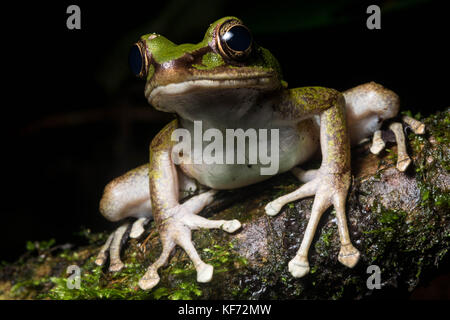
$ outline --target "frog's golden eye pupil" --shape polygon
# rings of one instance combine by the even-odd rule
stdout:
[[[245,51],[250,47],[252,39],[249,31],[244,26],[237,25],[230,28],[225,34],[222,38],[227,44],[230,49],[237,51]]]
[[[134,75],[141,78],[145,76],[147,67],[146,64],[146,58],[143,50],[145,50],[140,43],[137,43],[132,46],[130,50],[128,59],[129,63],[129,66],[131,70]]]

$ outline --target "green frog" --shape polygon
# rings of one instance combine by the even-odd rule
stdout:
[[[372,137],[371,151],[376,154],[384,148],[384,141],[380,129],[383,121],[395,117],[399,110],[399,98],[394,92],[374,82],[367,83],[343,92],[323,87],[290,88],[282,78],[280,64],[268,50],[255,43],[248,27],[237,17],[224,17],[211,24],[202,41],[197,44],[175,44],[159,34],[145,34],[132,48],[130,54],[130,66],[135,75],[146,80],[145,96],[150,104],[158,110],[176,114],[176,118],[162,129],[150,143],[150,162],[136,168],[113,180],[105,188],[100,204],[100,211],[108,220],[115,221],[130,217],[137,219],[132,223],[126,223],[111,234],[98,255],[96,263],[102,266],[110,255],[110,271],[120,271],[124,266],[120,258],[120,247],[126,237],[136,238],[142,235],[149,220],[153,219],[158,230],[163,249],[161,255],[148,269],[139,282],[139,286],[146,291],[159,283],[158,269],[167,263],[171,252],[177,245],[184,249],[196,268],[198,283],[212,280],[213,266],[203,262],[191,240],[191,231],[202,228],[217,228],[232,233],[243,227],[238,220],[209,220],[198,214],[213,201],[217,191],[240,188],[265,180],[276,174],[290,171],[303,183],[299,188],[268,203],[265,207],[266,214],[275,216],[285,204],[302,198],[314,196],[310,218],[298,251],[288,265],[291,275],[298,278],[309,274],[308,252],[321,216],[332,205],[335,210],[341,246],[338,259],[344,265],[352,269],[357,263],[361,254],[352,243],[347,226],[345,207],[347,194],[351,181],[350,146]],[[203,128],[225,136],[229,129],[266,130],[277,133],[259,140],[276,146],[277,164],[275,172],[263,175],[261,169],[267,168],[267,161],[250,162],[249,154],[251,145],[247,145],[242,162],[224,163],[209,161],[197,161],[196,156],[209,142],[202,141],[183,151],[181,156],[173,152],[178,141],[174,138],[180,130],[194,136],[198,121]],[[388,127],[394,132],[398,147],[397,169],[405,171],[411,161],[406,152],[402,123],[394,122]],[[320,150],[322,157],[319,169],[303,171],[298,165],[307,162]],[[424,125],[406,115],[403,119],[418,135],[424,132]],[[238,151],[236,146],[226,147],[223,153]]]

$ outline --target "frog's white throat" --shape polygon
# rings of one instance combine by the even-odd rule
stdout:
[[[154,107],[163,111],[175,112],[173,104],[185,104],[191,102],[195,103],[198,100],[213,100],[217,99],[221,96],[225,98],[225,92],[228,96],[231,90],[258,91],[265,91],[277,89],[277,84],[269,77],[259,77],[248,79],[205,79],[193,80],[165,85],[154,88],[147,97],[148,100]]]

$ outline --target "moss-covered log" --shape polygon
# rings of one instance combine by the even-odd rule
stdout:
[[[375,292],[367,287],[367,266],[376,265],[381,269],[381,289],[413,290],[422,277],[434,272],[444,258],[448,259],[450,239],[450,161],[449,152],[450,118],[448,110],[423,119],[427,126],[427,134],[422,137],[409,133],[409,150],[414,162],[404,174],[395,169],[395,147],[378,157],[369,153],[367,144],[353,150],[353,181],[347,203],[347,212],[352,241],[361,253],[361,260],[355,268],[349,269],[338,263],[339,239],[333,210],[323,216],[310,252],[311,273],[302,279],[295,279],[289,274],[287,265],[298,249],[309,217],[312,199],[297,201],[285,207],[277,217],[268,217],[264,212],[264,207],[269,201],[298,187],[299,183],[288,173],[244,190],[223,193],[220,199],[204,214],[217,218],[238,218],[243,224],[243,228],[232,236],[217,230],[202,230],[194,233],[195,244],[204,260],[215,266],[213,281],[201,285],[195,281],[196,275],[192,264],[181,249],[175,250],[169,265],[160,270],[161,283],[151,291],[139,290],[137,282],[147,267],[159,255],[161,248],[157,234],[152,227],[142,239],[128,241],[122,254],[127,268],[116,274],[107,273],[106,268],[96,267],[93,262],[106,234],[92,234],[84,230],[90,245],[74,248],[55,246],[51,243],[29,243],[29,252],[16,263],[3,265],[0,270],[0,299],[23,298],[88,299],[95,298],[150,299],[320,299],[362,298]],[[80,289],[68,289],[66,269],[70,264],[82,267]]]

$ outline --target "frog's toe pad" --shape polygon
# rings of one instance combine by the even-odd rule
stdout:
[[[95,264],[98,266],[103,266],[106,260],[106,255],[102,255],[104,256],[98,256],[95,261]]]
[[[115,263],[111,263],[109,267],[109,271],[112,272],[117,272],[123,269],[124,265],[122,262],[113,262]]]
[[[399,171],[404,172],[409,166],[411,162],[411,159],[408,157],[404,157],[406,158],[400,159],[397,162],[397,168]]]
[[[300,278],[304,276],[309,273],[310,269],[309,264],[308,262],[302,262],[295,258],[290,261],[288,265],[288,269],[292,276],[296,278]]]
[[[370,152],[373,154],[378,155],[385,147],[385,146],[384,142],[377,142],[379,143],[374,142],[370,148]]]
[[[234,232],[240,228],[241,227],[241,223],[237,220],[235,219],[233,220],[227,221],[222,225],[222,229],[227,232],[230,233]]]
[[[358,263],[360,256],[360,252],[355,248],[351,245],[350,245],[346,247],[342,246],[338,257],[338,261],[344,265],[350,268],[352,268]]]
[[[130,233],[130,238],[135,239],[140,237],[145,230],[144,229],[142,225],[133,225],[133,227]]]
[[[274,216],[278,214],[281,209],[281,206],[279,205],[274,201],[270,202],[266,205],[265,210],[266,214],[270,216]]]
[[[156,286],[159,282],[160,278],[156,270],[152,269],[149,269],[145,274],[139,281],[138,286],[143,290],[149,290]]]
[[[203,266],[198,267],[197,272],[197,282],[202,283],[210,282],[212,278],[214,269],[212,265],[206,264],[201,265]]]
[[[133,224],[130,233],[130,238],[134,238],[134,239],[139,237],[144,233],[145,229],[144,230],[144,225],[148,223],[149,219],[145,217],[137,219]]]

